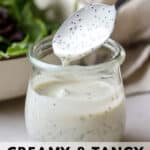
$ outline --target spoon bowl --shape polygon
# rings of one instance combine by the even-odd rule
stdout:
[[[104,4],[92,3],[81,9],[75,13],[71,16],[64,22],[56,33],[53,39],[52,44],[54,51],[55,55],[59,57],[62,61],[63,60],[70,62],[81,58],[87,55],[103,44],[110,36],[114,28],[114,26],[116,18],[116,10],[115,5],[108,5]]]

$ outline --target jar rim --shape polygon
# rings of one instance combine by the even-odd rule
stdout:
[[[111,59],[105,62],[104,62],[97,64],[84,66],[78,65],[70,65],[63,67],[65,66],[55,64],[51,64],[41,60],[41,58],[47,55],[53,51],[52,44],[52,40],[53,36],[47,36],[47,37],[35,44],[28,52],[28,56],[29,60],[33,66],[38,68],[46,70],[57,69],[70,69],[76,67],[83,69],[88,69],[100,67],[105,67],[107,65],[118,62],[120,65],[124,62],[125,58],[125,52],[123,47],[117,42],[109,38],[101,47],[107,48],[113,50],[114,54],[112,55]],[[41,53],[41,49],[43,50],[47,50],[46,54],[45,55],[42,51]],[[73,66],[75,67],[72,67]]]

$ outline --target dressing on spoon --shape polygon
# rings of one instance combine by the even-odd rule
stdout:
[[[55,55],[59,57],[61,60],[63,65],[66,65],[73,61],[78,60],[87,55],[103,44],[110,36],[114,28],[114,24],[116,19],[116,10],[115,6],[110,5],[93,3],[94,4],[90,4],[76,12],[65,21],[56,33],[53,39],[52,44],[54,51]]]

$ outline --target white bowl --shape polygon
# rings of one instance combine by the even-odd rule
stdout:
[[[28,61],[27,57],[23,56],[25,57],[20,57],[12,59],[4,60],[0,60],[0,101],[17,98],[18,97],[24,96],[26,92],[27,87],[29,78],[29,75],[31,71],[31,66],[29,62]]]

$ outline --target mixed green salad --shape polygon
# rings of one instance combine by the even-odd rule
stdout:
[[[0,59],[6,59],[22,55],[25,55],[29,47],[34,43],[40,40],[44,37],[55,32],[59,24],[60,23],[54,22],[50,22],[50,21],[47,23],[46,19],[43,19],[43,12],[37,9],[32,0],[0,0]]]

